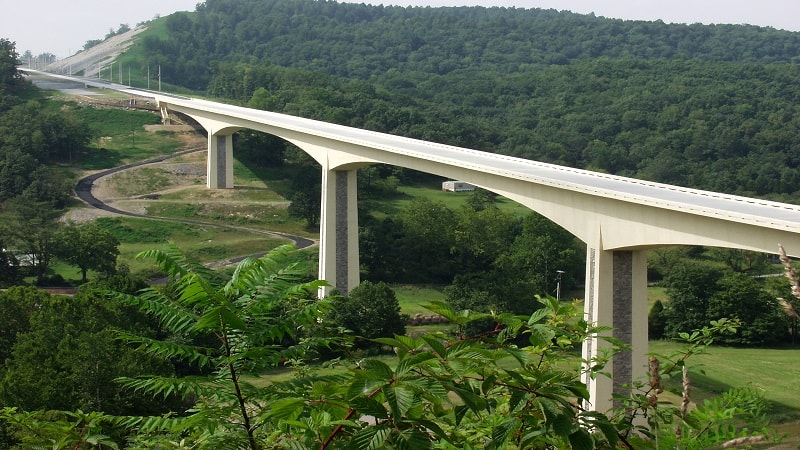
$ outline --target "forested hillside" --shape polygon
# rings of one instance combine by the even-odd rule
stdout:
[[[446,8],[401,8],[307,0],[208,0],[193,13],[165,17],[167,34],[151,33],[139,42],[150,64],[161,64],[164,80],[253,106],[351,125],[533,159],[705,189],[792,201],[800,189],[800,149],[795,139],[799,130],[800,34],[752,26],[720,25],[675,25],[658,22],[626,21],[549,10],[470,7]]]

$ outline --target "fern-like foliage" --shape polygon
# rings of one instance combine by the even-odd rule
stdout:
[[[277,367],[286,361],[302,358],[320,341],[329,345],[329,340],[309,335],[307,329],[316,325],[317,319],[328,308],[326,303],[313,297],[323,282],[303,280],[305,270],[292,260],[293,247],[283,245],[259,259],[246,259],[239,263],[229,280],[222,283],[212,271],[190,260],[171,243],[166,249],[143,251],[138,257],[153,259],[172,281],[165,287],[151,287],[137,295],[113,294],[118,300],[136,307],[158,320],[166,335],[163,339],[119,333],[118,338],[153,356],[182,363],[201,371],[210,371],[211,376],[181,377],[153,377],[118,379],[128,388],[158,396],[176,395],[193,403],[188,411],[162,417],[130,418],[126,423],[137,428],[139,441],[153,435],[191,436],[195,442],[202,442],[204,448],[259,448],[257,436],[263,424],[262,410],[270,401],[269,393],[246,382],[261,371]]]

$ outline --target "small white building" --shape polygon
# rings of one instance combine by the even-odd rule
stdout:
[[[475,186],[465,182],[461,181],[446,181],[442,183],[442,190],[445,191],[456,192],[469,191],[473,191],[477,188]]]

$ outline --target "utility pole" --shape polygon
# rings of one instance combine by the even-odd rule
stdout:
[[[556,295],[557,301],[561,302],[560,301],[561,291],[561,280],[562,276],[565,272],[561,270],[557,270],[557,278]]]
[[[160,93],[161,89],[161,65],[159,65],[158,68],[158,90]]]

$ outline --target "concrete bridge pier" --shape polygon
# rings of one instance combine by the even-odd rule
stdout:
[[[586,290],[584,311],[588,322],[603,327],[612,327],[611,331],[599,333],[604,336],[610,336],[633,347],[614,356],[600,371],[604,373],[593,378],[584,373],[583,377],[590,394],[590,409],[603,412],[619,404],[613,398],[614,394],[628,396],[633,381],[646,381],[648,365],[647,349],[647,262],[645,250],[603,250],[600,244],[587,246]],[[584,368],[588,364],[595,365],[608,351],[611,345],[596,336],[585,341],[583,347]]]
[[[332,170],[322,167],[322,193],[320,225],[319,279],[327,281],[331,287],[320,289],[319,296],[324,297],[333,287],[344,295],[360,283],[359,268],[357,194],[357,170]]]
[[[234,185],[233,160],[233,132],[228,131],[226,134],[219,133],[213,134],[209,131],[208,136],[207,179],[207,187],[213,189],[232,189]]]

